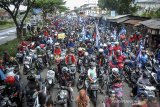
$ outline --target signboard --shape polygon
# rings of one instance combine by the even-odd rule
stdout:
[[[64,34],[66,33],[61,33],[59,34],[58,35],[58,39],[64,39],[66,35]]]

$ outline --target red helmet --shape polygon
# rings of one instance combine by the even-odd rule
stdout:
[[[5,80],[6,83],[13,84],[15,83],[15,77],[13,76],[8,76]]]

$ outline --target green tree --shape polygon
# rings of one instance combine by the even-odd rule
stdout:
[[[4,9],[5,10],[9,13],[13,20],[16,26],[17,32],[17,38],[21,38],[21,37],[23,34],[23,30],[24,22],[29,12],[32,7],[33,3],[34,5],[35,0],[1,0],[0,3],[0,8]],[[22,4],[26,6],[27,6],[27,8],[25,12],[21,13],[20,12],[20,5],[22,5]],[[14,6],[14,9],[12,10],[9,8],[11,4],[12,5]],[[21,19],[18,18],[18,16],[21,16]]]
[[[98,3],[99,7],[103,9],[107,8],[109,10],[114,10],[119,14],[128,14],[135,13],[137,10],[136,6],[132,4],[132,0],[98,0]]]
[[[46,18],[47,13],[52,13],[56,14],[57,11],[61,12],[66,10],[68,9],[64,6],[66,2],[63,0],[36,0],[34,7],[35,8],[41,8],[43,13],[43,19],[47,19]]]

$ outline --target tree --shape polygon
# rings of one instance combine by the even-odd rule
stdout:
[[[135,5],[132,5],[132,2],[134,1],[130,0],[98,0],[98,3],[99,7],[103,9],[107,8],[109,10],[114,10],[119,14],[129,14],[134,13],[138,10],[137,9]]]
[[[68,9],[64,6],[66,2],[63,1],[65,0],[36,0],[34,7],[35,8],[41,8],[43,13],[43,19],[47,19],[46,18],[47,13],[52,13],[56,14],[57,11],[61,11],[60,12],[67,10]]]
[[[5,10],[9,13],[13,20],[16,26],[17,32],[17,38],[21,38],[21,37],[23,34],[23,30],[24,22],[29,12],[32,7],[33,3],[34,5],[35,0],[1,0],[0,4],[0,8],[4,9]],[[25,12],[21,13],[21,20],[18,19],[18,17],[20,14],[19,15],[20,9],[19,11],[20,7],[21,4],[25,5],[26,7],[27,5],[27,8]],[[13,11],[9,8],[11,4],[12,6],[13,4],[14,8]]]

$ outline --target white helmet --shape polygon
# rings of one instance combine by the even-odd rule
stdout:
[[[85,52],[84,55],[87,56],[88,56],[88,52]]]
[[[119,69],[117,68],[112,68],[112,72],[115,73],[119,73]]]
[[[58,46],[59,45],[58,41],[56,44],[55,42],[55,46]]]
[[[101,52],[105,51],[101,48],[99,50],[99,52],[103,53]]]
[[[80,47],[79,46],[78,51],[82,51],[82,48]]]
[[[104,42],[103,47],[106,47],[108,45],[105,43]]]
[[[115,45],[119,45],[119,42],[115,42]]]

